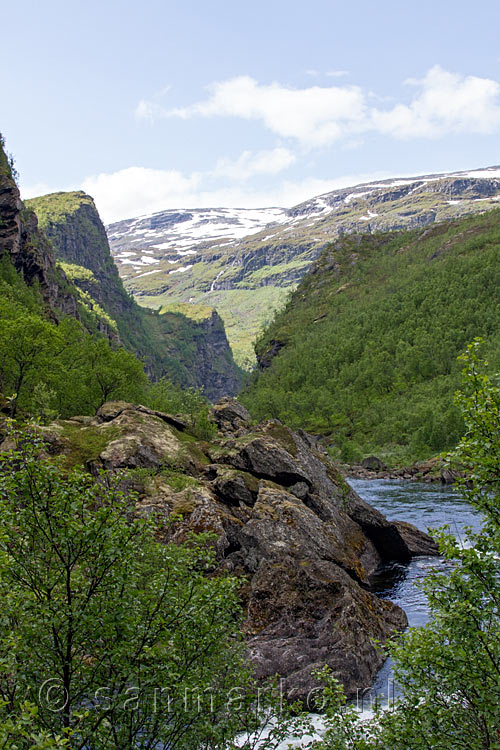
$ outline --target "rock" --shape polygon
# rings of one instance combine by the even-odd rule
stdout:
[[[223,433],[233,433],[242,428],[248,427],[251,422],[251,417],[246,408],[233,398],[226,397],[219,400],[212,408],[210,413],[211,417]]]
[[[56,269],[56,264],[50,243],[38,227],[37,218],[33,211],[26,209],[20,198],[19,190],[8,167],[0,169],[0,256],[7,255],[28,285],[37,285],[44,304],[51,318],[56,320],[65,314],[80,319],[75,295],[71,293],[70,283],[60,269]],[[0,166],[7,162],[6,156],[0,144]]]
[[[378,458],[375,456],[370,456],[362,459],[361,466],[365,469],[374,472],[386,471],[387,469],[386,465]]]
[[[440,470],[440,480],[442,484],[446,485],[450,485],[454,483],[461,474],[457,471],[456,471],[449,467],[442,467]]]
[[[113,402],[106,402],[97,412],[95,420],[97,423],[110,422],[120,415],[125,410],[131,410],[146,415],[156,417],[179,430],[184,431],[189,428],[186,420],[180,416],[175,416],[155,410],[150,409],[141,405],[133,405],[124,401],[115,401]]]
[[[282,446],[271,438],[260,436],[252,436],[249,440],[236,446],[236,451],[226,456],[227,462],[236,468],[249,472],[260,478],[270,479],[285,486],[293,485],[303,482],[310,486],[310,481],[302,468]]]
[[[406,614],[395,604],[381,600],[358,586],[347,573],[331,562],[319,559],[299,560],[287,554],[279,559],[262,559],[251,583],[246,628],[250,655],[259,679],[279,674],[285,678],[287,697],[302,700],[310,710],[308,695],[318,685],[311,673],[327,664],[342,681],[347,694],[351,695],[370,686],[374,675],[384,661],[384,657],[376,647],[375,641],[384,641],[395,631],[407,626]]]
[[[258,495],[259,487],[259,481],[249,473],[235,470],[230,467],[216,467],[217,476],[213,483],[214,490],[218,497],[227,505],[235,505],[242,503],[252,507],[255,503]]]
[[[280,341],[271,339],[269,343],[268,348],[264,353],[258,353],[257,358],[258,366],[260,370],[264,370],[270,367],[273,359],[286,344],[284,341]]]
[[[170,462],[179,460],[181,452],[181,443],[172,430],[162,419],[152,414],[145,414],[125,404],[107,424],[111,424],[120,432],[119,436],[112,440],[99,455],[100,462],[105,469],[132,468],[158,468]],[[116,402],[103,412],[108,416],[122,402]],[[98,419],[103,418],[102,414],[98,414]]]
[[[249,653],[259,677],[281,674],[292,696],[307,702],[308,693],[316,686],[314,670],[328,663],[349,694],[369,687],[384,658],[373,642],[386,640],[394,630],[406,627],[405,613],[393,603],[380,600],[369,591],[371,578],[379,567],[389,560],[407,561],[414,554],[433,554],[428,538],[409,525],[390,521],[360,498],[343,479],[316,439],[302,432],[295,433],[275,420],[251,427],[246,410],[232,399],[225,399],[213,408],[221,433],[210,445],[196,441],[183,421],[141,406],[120,402],[106,403],[91,422],[71,421],[70,436],[75,430],[88,431],[100,451],[94,464],[111,470],[146,467],[153,470],[143,482],[124,479],[123,489],[140,491],[135,510],[138,515],[158,517],[158,539],[183,543],[193,531],[213,533],[218,570],[243,577],[242,600],[245,611],[244,631],[247,637]],[[46,436],[62,434],[65,422],[44,428]],[[181,472],[191,477],[187,483],[171,483]],[[175,516],[173,523],[161,523]]]
[[[409,550],[412,557],[421,556],[439,556],[439,546],[431,537],[418,529],[413,525],[409,523],[395,520],[392,523],[397,529]]]

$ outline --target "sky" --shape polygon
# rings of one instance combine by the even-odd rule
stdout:
[[[0,128],[18,169],[23,198],[61,190],[83,189],[93,196],[104,221],[110,222],[168,208],[290,206],[330,190],[380,178],[472,169],[500,164],[500,3],[496,0],[467,3],[461,0],[419,0],[419,4],[392,0],[327,1],[237,0],[144,0],[140,3],[127,0],[25,0],[2,4]]]

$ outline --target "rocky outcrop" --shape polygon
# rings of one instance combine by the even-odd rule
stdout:
[[[234,396],[240,391],[242,380],[241,373],[235,365],[229,343],[227,338],[223,321],[217,312],[213,310],[210,316],[199,322],[192,321],[193,327],[199,329],[200,335],[196,337],[197,352],[196,357],[196,386],[203,388],[205,394],[212,402],[225,395]]]
[[[57,268],[50,244],[45,236],[39,229],[36,215],[25,207],[20,198],[19,190],[13,176],[5,153],[0,142],[0,257],[7,255],[15,267],[23,276],[27,284],[31,286],[37,284],[44,302],[50,315],[56,319],[62,314],[78,317],[78,311],[76,297],[71,291],[71,286],[63,273]]]
[[[369,468],[364,461],[360,464],[351,465],[342,467],[343,473],[347,476],[354,479],[390,479],[423,482],[438,482],[444,485],[450,485],[465,477],[464,467],[452,466],[439,455],[428,460],[417,462],[411,465],[389,469],[383,464],[377,468],[377,464],[371,464]]]
[[[195,439],[182,419],[122,402],[105,404],[94,418],[75,418],[41,428],[50,455],[58,454],[70,465],[82,459],[78,446],[95,446],[85,457],[89,470],[130,471],[123,480],[124,488],[139,490],[134,512],[141,515],[156,514],[159,519],[177,517],[173,524],[157,526],[162,539],[183,542],[191,532],[213,532],[219,569],[243,577],[242,598],[245,609],[244,629],[250,658],[260,679],[280,674],[291,697],[305,700],[316,684],[313,671],[328,663],[350,694],[369,686],[384,659],[376,645],[407,624],[405,613],[395,604],[377,598],[370,590],[370,579],[380,565],[391,560],[406,561],[417,554],[435,554],[432,540],[407,523],[391,522],[361,499],[344,480],[314,438],[301,431],[293,432],[275,420],[253,426],[245,409],[232,399],[225,399],[214,406],[212,414],[219,427],[218,437],[209,444]]]

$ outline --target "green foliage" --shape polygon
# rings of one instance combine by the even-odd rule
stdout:
[[[132,499],[124,497],[118,489],[119,477],[96,479],[79,470],[63,474],[56,465],[39,461],[40,444],[24,433],[14,433],[17,448],[0,458],[0,589],[2,600],[0,647],[0,693],[5,703],[0,708],[0,733],[15,716],[22,722],[28,700],[38,708],[30,714],[30,730],[55,741],[69,730],[68,747],[127,750],[165,746],[181,748],[224,748],[239,727],[238,711],[227,711],[227,695],[238,685],[244,693],[251,680],[244,666],[239,634],[238,581],[227,576],[206,577],[215,564],[207,535],[191,538],[189,546],[164,545],[154,541],[152,521],[130,519]],[[20,735],[16,748],[53,747],[34,743]]]
[[[160,314],[164,314],[169,312],[182,314],[191,319],[197,321],[201,321],[210,318],[213,312],[213,308],[206,305],[175,302],[169,303],[171,304],[161,306]]]
[[[200,389],[192,388],[184,389],[164,378],[159,381],[150,385],[146,395],[146,403],[150,408],[173,414],[183,414],[189,416],[189,425],[193,434],[201,440],[210,440],[216,435],[217,429],[214,423],[209,418],[209,404]]]
[[[28,750],[56,750],[60,748],[68,748],[68,738],[60,735],[51,736],[51,733],[44,730],[39,731],[38,722],[38,707],[33,704],[26,702],[20,705],[17,713],[6,716],[0,720],[0,750],[20,750],[24,748]],[[2,702],[0,706],[0,713],[4,711],[6,703]]]
[[[13,179],[18,185],[19,181],[19,175],[15,165],[13,156],[7,152],[3,135],[0,132],[0,175],[4,175]]]
[[[477,334],[485,339],[492,367],[500,365],[500,315],[498,291],[500,287],[500,212],[492,211],[487,214],[414,231],[371,235],[347,236],[330,245],[311,273],[305,276],[288,304],[257,342],[257,352],[261,357],[278,345],[282,347],[269,368],[256,375],[242,399],[256,418],[278,417],[287,424],[330,436],[345,460],[353,461],[373,452],[389,463],[419,459],[453,447],[463,432],[463,420],[451,397],[460,384],[460,369],[455,358]]]
[[[82,191],[74,191],[72,192],[57,192],[26,200],[25,204],[36,213],[40,225],[42,229],[46,229],[50,223],[54,224],[66,221],[69,217],[78,211],[84,205],[94,207],[92,198]]]
[[[59,260],[58,265],[69,279],[76,282],[87,281],[91,283],[98,283],[92,271],[84,267],[74,264],[66,263]]]
[[[147,381],[141,362],[122,348],[113,349],[107,340],[93,336],[74,319],[64,319],[57,325],[47,319],[36,290],[28,288],[7,260],[3,258],[0,269],[0,391],[11,399],[13,417],[19,408],[47,420],[52,415],[72,416],[77,413],[93,414],[104,401],[113,398],[136,400],[145,392]]]
[[[57,402],[57,395],[56,391],[49,388],[43,381],[38,381],[33,390],[32,399],[32,410],[33,416],[43,424],[48,424],[58,418],[59,415],[55,406]]]

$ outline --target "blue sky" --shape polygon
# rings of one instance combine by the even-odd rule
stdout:
[[[483,0],[479,3],[420,0],[419,4],[388,0],[282,2],[278,0],[182,2],[94,0],[26,0],[2,6],[2,86],[0,126],[20,173],[22,192],[26,197],[55,190],[84,188],[94,196],[104,219],[110,221],[164,208],[218,206],[288,206],[330,189],[380,177],[468,169],[500,163],[500,51],[498,42],[500,7],[498,0]]]

